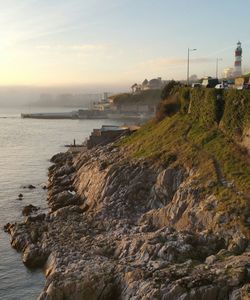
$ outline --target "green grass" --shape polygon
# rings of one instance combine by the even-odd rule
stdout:
[[[131,156],[137,158],[145,158],[151,161],[152,164],[159,165],[166,167],[172,165],[174,166],[179,165],[189,168],[194,168],[197,170],[196,175],[198,183],[201,187],[205,187],[206,192],[214,193],[220,201],[217,210],[222,211],[226,211],[240,216],[242,223],[246,217],[250,215],[249,204],[245,196],[250,194],[250,158],[246,150],[241,148],[229,137],[222,132],[217,125],[207,127],[197,120],[196,121],[188,115],[183,115],[179,114],[169,117],[158,123],[151,121],[144,126],[134,134],[120,142],[120,146],[125,148],[127,153]],[[222,186],[218,179],[214,163],[214,159],[219,163],[223,175],[227,181],[234,183],[235,188],[230,188]],[[208,181],[212,181],[216,182],[215,186],[209,188],[205,186]],[[241,191],[245,195],[237,195],[236,191]]]
[[[161,94],[162,90],[158,89],[160,90],[148,90],[142,91],[139,93],[134,94],[128,93],[117,94],[110,97],[112,100],[113,98],[113,103],[117,105],[128,104],[138,104],[157,105],[161,100]]]
[[[192,125],[191,119],[187,116],[182,116],[178,114],[173,117],[164,119],[161,123],[156,123],[153,121],[147,124],[140,130],[128,138],[122,141],[122,145],[126,147],[128,152],[135,157],[142,157],[150,159],[153,163],[165,165],[168,162],[172,162],[175,164],[183,164],[189,167],[193,167],[200,166],[205,157],[208,157],[207,153],[201,149],[198,149],[196,144],[188,140],[186,135]],[[211,175],[210,171],[212,171],[211,166],[207,169],[207,166],[211,164],[211,161],[205,163],[207,171]],[[171,157],[175,157],[175,159],[168,159]]]
[[[250,192],[250,158],[245,149],[241,148],[235,144],[233,140],[228,137],[221,131],[216,127],[210,129],[204,128],[198,125],[194,125],[188,136],[191,142],[195,143],[204,151],[209,154],[214,156],[218,161],[225,176],[227,180],[235,182],[236,186],[241,190],[248,192]]]

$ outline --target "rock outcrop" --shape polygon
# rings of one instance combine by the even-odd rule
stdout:
[[[46,278],[46,286],[38,299],[45,299],[154,299],[177,300],[250,299],[250,255],[248,241],[241,230],[235,215],[222,214],[216,210],[217,202],[216,196],[206,191],[204,185],[196,180],[196,171],[184,166],[164,167],[154,166],[147,160],[130,158],[120,149],[111,144],[74,155],[70,153],[60,153],[52,158],[53,165],[49,169],[48,199],[49,213],[32,216],[28,216],[22,224],[7,224],[5,230],[10,233],[12,246],[23,253],[23,261],[29,268],[44,267]]]
[[[22,211],[22,214],[25,216],[27,216],[34,212],[38,211],[40,209],[37,207],[32,205],[32,204],[28,204],[30,205],[25,206]]]

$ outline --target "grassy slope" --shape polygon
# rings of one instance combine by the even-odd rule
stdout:
[[[250,195],[250,158],[246,151],[238,146],[215,125],[206,128],[198,122],[191,119],[189,115],[184,115],[178,114],[172,117],[168,117],[159,123],[152,121],[144,126],[143,128],[122,142],[128,153],[135,157],[142,157],[150,159],[153,163],[162,165],[166,167],[169,165],[183,165],[197,169],[197,183],[206,188],[204,192],[214,193],[220,201],[220,203],[217,208],[220,211],[234,212],[239,216],[243,225],[249,214],[249,200],[247,195]],[[223,175],[228,182],[234,182],[234,188],[229,188],[222,185],[218,177],[214,163],[215,159],[221,167]],[[208,185],[212,181],[214,185]],[[239,191],[243,194],[238,193]]]
[[[160,102],[161,98],[161,90],[146,90],[136,94],[126,93],[114,95],[109,98],[113,99],[114,104],[118,105],[125,104],[141,104],[156,105]]]

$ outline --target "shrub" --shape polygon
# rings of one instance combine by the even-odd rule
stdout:
[[[181,109],[181,113],[183,114],[187,114],[189,109],[190,101],[190,88],[184,87],[183,87],[179,89],[179,93]]]
[[[178,97],[178,88],[180,85],[180,83],[173,80],[171,80],[163,89],[161,95],[161,101],[157,107],[156,114],[156,119],[158,122],[162,120],[167,116],[171,116],[178,112],[180,109],[180,103]]]
[[[232,137],[236,138],[240,138],[245,128],[250,125],[250,91],[229,90],[225,92],[225,107],[223,116],[221,121],[221,125],[224,131]]]
[[[177,113],[180,109],[180,104],[178,96],[178,93],[174,93],[176,94],[170,96],[166,99],[160,102],[160,103],[157,108],[156,114],[156,118],[157,122],[159,122],[165,118],[167,116],[171,116]]]
[[[173,80],[172,80],[166,84],[162,91],[161,95],[161,99],[164,100],[168,98],[173,92],[176,86],[180,86],[180,83]]]

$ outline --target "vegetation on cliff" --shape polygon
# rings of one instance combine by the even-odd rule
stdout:
[[[110,99],[112,99],[114,104],[118,105],[129,104],[156,105],[160,102],[161,98],[161,92],[160,88],[155,90],[145,90],[134,94],[128,93],[117,94],[110,97]]]
[[[178,99],[178,93],[176,93],[177,89],[176,89],[179,85],[179,83],[173,80],[171,80],[163,89],[161,95],[161,101],[158,105],[157,107],[156,116],[155,116],[157,121],[161,121],[165,116],[169,116],[173,115],[180,110],[181,105]]]
[[[201,89],[175,88],[169,97],[162,102],[165,106],[175,102],[178,107],[178,112],[174,114],[166,109],[167,114],[162,121],[153,120],[147,124],[140,130],[121,143],[133,157],[148,158],[154,164],[160,164],[165,167],[170,166],[184,165],[190,169],[198,170],[197,175],[197,183],[205,189],[205,193],[209,191],[215,194],[221,200],[216,210],[235,212],[241,220],[241,224],[246,225],[246,221],[250,214],[249,206],[250,184],[250,157],[247,150],[239,145],[243,133],[250,123],[250,93],[246,91],[240,91],[232,90],[224,92],[213,89]]]
[[[25,265],[32,268],[44,267],[46,278],[45,287],[38,299],[104,299],[187,299],[191,300],[204,299],[239,299],[238,295],[249,295],[249,237],[250,214],[249,209],[250,166],[248,152],[240,146],[241,135],[249,125],[248,102],[242,100],[243,94],[236,92],[234,100],[227,100],[228,95],[214,90],[191,90],[174,86],[168,96],[178,102],[178,111],[169,113],[162,121],[152,120],[140,130],[126,139],[120,140],[121,148],[113,143],[76,153],[66,152],[55,155],[50,161],[54,163],[49,169],[48,192],[48,212],[28,216],[23,223],[6,224],[5,229],[11,236],[11,245],[19,251],[23,252],[22,259]],[[240,114],[241,122],[229,122],[230,116],[224,115],[233,110]],[[235,105],[238,95],[241,104]],[[234,126],[241,128],[235,133]],[[232,117],[239,115],[233,112]]]

